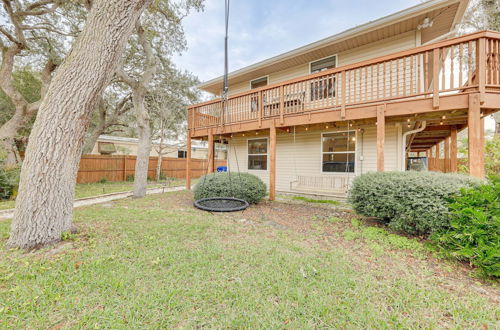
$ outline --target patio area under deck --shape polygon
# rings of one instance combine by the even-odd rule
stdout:
[[[329,122],[341,127],[377,124],[377,170],[384,171],[384,126],[391,122],[407,122],[412,129],[425,121],[426,129],[410,137],[406,151],[429,151],[444,140],[448,157],[446,171],[455,172],[457,167],[456,152],[456,134],[463,129],[469,126],[469,162],[470,174],[479,177],[484,177],[484,117],[500,109],[500,32],[484,31],[423,46],[386,56],[298,78],[231,96],[228,100],[224,112],[222,101],[219,99],[191,106],[188,110],[188,146],[191,139],[204,139],[209,141],[209,150],[213,148],[214,141],[221,138],[230,139],[232,135],[252,131],[267,130],[270,138],[270,198],[274,198],[276,139],[276,130],[286,130],[294,126],[306,126],[312,130],[319,129]],[[209,170],[213,172],[213,152],[209,153]]]

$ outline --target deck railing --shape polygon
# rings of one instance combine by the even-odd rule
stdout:
[[[484,93],[487,87],[500,88],[500,32],[484,31],[415,48],[405,51],[309,75],[242,93],[229,97],[224,112],[222,100],[218,99],[191,106],[188,110],[189,127],[195,129],[253,121],[260,121],[270,118],[280,118],[280,123],[286,116],[328,109],[341,110],[341,115],[345,117],[345,109],[350,107],[409,98],[432,97],[434,106],[438,108],[440,95],[466,92],[474,90]]]

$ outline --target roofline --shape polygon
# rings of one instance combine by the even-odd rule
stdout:
[[[290,57],[296,56],[333,42],[338,42],[348,38],[353,37],[357,34],[361,34],[373,28],[379,28],[387,25],[392,24],[407,18],[407,16],[415,16],[432,8],[441,6],[454,4],[459,2],[468,3],[470,0],[430,0],[388,15],[383,17],[354,27],[334,35],[278,55],[271,57],[267,59],[234,71],[229,73],[229,78],[256,70],[260,68]],[[218,82],[222,80],[224,76],[221,76],[208,80],[196,86],[201,89],[207,86]],[[464,7],[463,11],[457,11],[457,15],[454,20],[454,24],[457,24],[456,19],[459,13],[463,16]]]

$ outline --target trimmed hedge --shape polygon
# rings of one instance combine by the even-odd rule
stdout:
[[[194,188],[194,196],[195,200],[214,197],[233,197],[245,200],[249,203],[257,204],[266,194],[266,186],[261,179],[254,175],[246,173],[234,173],[224,172],[222,173],[217,173],[209,174],[201,178],[200,179]]]
[[[375,217],[386,220],[390,228],[414,235],[426,235],[449,227],[450,215],[448,207],[448,202],[451,196],[459,192],[461,188],[478,186],[482,181],[465,175],[447,174],[432,172],[420,172],[411,171],[407,172],[373,172],[362,175],[355,178],[349,193],[349,200],[356,212],[364,216]]]
[[[449,229],[437,232],[430,237],[441,247],[448,251],[451,256],[460,260],[467,261],[478,267],[487,275],[496,277],[500,277],[500,176],[492,177],[490,183],[481,185],[475,188],[466,189],[462,189],[460,193],[453,197],[449,206],[452,214]]]

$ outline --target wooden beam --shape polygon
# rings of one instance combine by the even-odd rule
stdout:
[[[478,87],[480,95],[479,96],[479,100],[480,104],[483,104],[485,100],[485,93],[486,81],[485,77],[486,71],[486,46],[484,38],[481,38],[476,41],[476,71]]]
[[[457,137],[458,131],[456,127],[453,127],[450,132],[450,172],[455,173],[459,172],[458,171],[458,161],[457,156],[458,158],[458,152]]]
[[[450,171],[450,138],[448,137],[444,139],[444,171],[445,173],[449,173]]]
[[[354,120],[373,119],[375,122],[376,114],[376,105],[368,105],[364,106],[356,106],[350,107],[345,110],[346,114],[342,120],[340,107],[335,108],[329,107],[297,114],[285,114],[283,127],[289,127],[307,124],[313,124],[333,122],[338,122],[348,120]],[[468,107],[468,94],[460,94],[456,95],[444,95],[440,97],[440,108],[436,110],[432,108],[432,98],[416,99],[387,103],[385,113],[387,123],[391,116],[420,115],[426,113],[431,116],[433,112],[439,112],[451,110],[458,110],[462,109],[466,111]],[[261,127],[257,118],[253,121],[249,121],[225,125],[225,133],[234,133],[255,130],[260,128],[265,129],[269,129],[273,118],[267,118],[263,117]],[[192,138],[207,136],[210,127],[196,129],[193,133]],[[213,127],[215,134],[223,134],[219,127]]]
[[[480,137],[485,133],[481,129],[480,99],[480,95],[476,93],[469,95],[468,129],[468,149],[469,171],[470,175],[480,178],[484,178],[484,151],[483,138]]]
[[[214,171],[214,138],[213,131],[211,130],[209,131],[208,140],[208,152],[207,156],[208,160],[208,166],[207,173],[213,173]]]
[[[275,200],[276,188],[276,128],[274,122],[272,122],[269,135],[270,150],[269,183],[269,200]]]
[[[439,48],[435,48],[433,51],[433,79],[433,108],[438,110],[439,106],[439,62],[440,64],[439,57]]]
[[[191,151],[191,140],[190,131],[188,130],[186,145],[186,177],[185,175],[186,183],[186,189],[189,190],[191,189],[191,156],[192,158]]]
[[[384,157],[385,135],[385,105],[377,106],[377,171],[382,172],[384,171]]]

